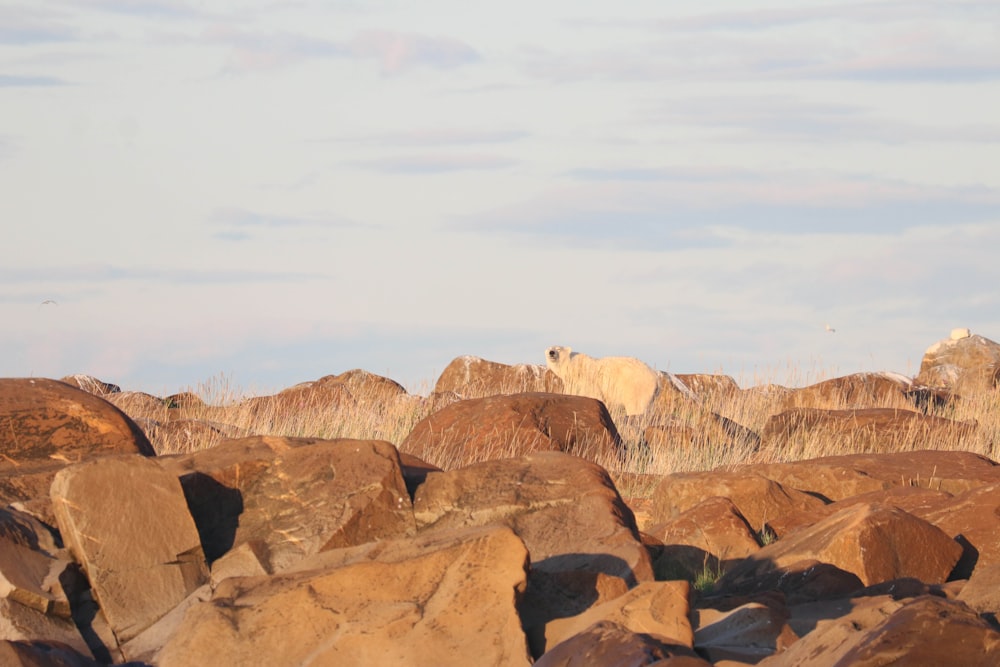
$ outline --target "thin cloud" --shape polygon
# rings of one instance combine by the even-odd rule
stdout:
[[[290,216],[261,213],[239,208],[219,208],[211,215],[210,220],[215,223],[240,228],[277,228],[300,227],[335,227],[339,228],[359,226],[359,224],[351,221],[325,217]]]
[[[6,75],[0,74],[0,88],[5,87],[44,87],[69,85],[66,81],[55,77],[43,76],[28,76]]]
[[[418,130],[410,130],[354,137],[332,139],[337,142],[404,147],[415,147],[511,143],[530,137],[530,133],[522,130],[489,130],[442,128],[429,128]]]
[[[67,25],[53,13],[24,7],[0,7],[0,44],[23,46],[27,45],[60,42],[69,42],[78,40],[79,36],[76,30]]]
[[[180,0],[74,0],[75,7],[105,11],[111,13],[155,19],[181,19],[200,18],[206,16],[204,12],[194,7],[191,3]]]
[[[317,38],[298,33],[284,32],[265,33],[236,30],[227,25],[212,26],[204,35],[203,41],[231,46],[232,52],[229,67],[231,71],[242,72],[278,68],[315,58],[340,58],[377,61],[383,74],[395,74],[413,67],[429,67],[433,69],[451,69],[479,61],[481,57],[471,46],[454,38],[382,30],[361,32],[344,41]]]
[[[212,270],[184,269],[142,268],[102,264],[61,267],[31,268],[10,268],[0,269],[0,280],[27,283],[109,283],[134,281],[173,284],[212,284],[272,282],[294,282],[324,278],[320,274],[300,272],[280,272],[222,269]]]
[[[400,156],[364,161],[354,163],[364,168],[387,173],[412,174],[432,174],[462,171],[477,171],[502,169],[514,166],[519,163],[513,159],[496,155],[441,154],[435,155]]]
[[[920,125],[894,119],[883,119],[872,115],[864,106],[839,103],[823,103],[807,102],[788,96],[743,97],[731,96],[710,97],[675,99],[661,102],[645,114],[647,121],[655,123],[683,124],[705,128],[714,128],[725,133],[723,139],[744,141],[781,140],[819,142],[868,141],[883,143],[900,143],[912,141],[951,142],[1000,142],[1000,125],[970,125],[936,126]]]

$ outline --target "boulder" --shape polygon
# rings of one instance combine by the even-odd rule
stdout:
[[[905,452],[875,453],[829,456],[788,463],[750,465],[740,469],[775,480],[783,485],[834,501],[872,491],[883,490],[898,486],[914,486],[956,494],[984,485],[1000,482],[1000,465],[984,456],[963,451],[916,450]]]
[[[952,578],[967,579],[980,567],[1000,565],[1000,482],[973,489],[941,501],[934,506],[918,508],[914,513],[943,531],[963,546],[963,555],[955,569]]]
[[[98,667],[102,664],[93,660],[67,644],[56,641],[22,641],[0,640],[0,665],[7,667]]]
[[[727,498],[713,496],[681,513],[675,518],[651,527],[646,531],[665,545],[654,563],[658,578],[669,576],[693,579],[707,568],[713,571],[725,571],[733,564],[755,552],[760,548],[757,536],[735,505]]]
[[[448,470],[481,460],[515,457],[542,450],[557,450],[600,461],[616,460],[622,452],[618,432],[604,404],[593,398],[547,393],[523,393],[464,400],[448,405],[420,421],[400,445],[401,450]]]
[[[1000,563],[992,563],[976,567],[966,584],[958,594],[956,598],[978,613],[996,622],[1000,613]]]
[[[545,653],[534,663],[534,667],[641,667],[649,664],[658,667],[710,667],[710,665],[689,647],[667,644],[648,634],[634,632],[620,624],[610,621],[599,621],[583,631],[572,636]]]
[[[759,667],[801,667],[816,665],[817,656],[822,656],[823,664],[838,667],[861,665],[961,665],[965,667],[989,667],[1000,663],[1000,633],[963,604],[927,594],[901,603],[882,599],[868,599],[845,615],[817,622],[815,629],[783,652],[758,662]]]
[[[602,577],[614,577],[631,586],[654,579],[649,553],[639,538],[632,514],[601,467],[579,458],[558,452],[539,452],[515,459],[488,461],[453,471],[429,474],[414,496],[414,511],[420,531],[494,524],[508,525],[521,537],[530,552],[532,567],[522,613],[535,656],[541,654],[544,643],[540,630],[554,618],[576,615],[601,600],[602,590],[609,590]]]
[[[119,641],[127,641],[160,618],[208,579],[199,536],[186,504],[181,486],[176,477],[163,469],[156,461],[134,455],[121,457],[109,457],[64,468],[54,478],[51,490],[53,508],[63,540],[87,575],[95,597]]]
[[[720,609],[701,607],[692,611],[692,623],[694,627],[694,647],[714,663],[724,660],[753,664],[765,657],[785,649],[797,640],[797,636],[788,624],[790,615],[781,595],[764,595],[752,600]]]
[[[873,408],[842,410],[827,410],[812,408],[795,408],[770,416],[761,432],[762,448],[772,452],[807,450],[816,446],[812,443],[821,443],[824,449],[853,452],[896,452],[911,449],[915,444],[936,449],[956,449],[976,432],[976,422],[963,422],[924,414],[916,411],[891,408]]]
[[[920,370],[915,381],[926,386],[946,389],[955,394],[964,396],[991,390],[996,387],[1000,378],[1000,344],[979,335],[969,334],[968,330],[956,330],[950,338],[939,341],[927,349],[922,359]]]
[[[187,453],[215,446],[224,439],[238,437],[240,433],[238,428],[225,424],[197,419],[176,419],[162,422],[149,419],[136,419],[138,425],[144,430],[158,455],[162,456],[172,454]]]
[[[475,356],[466,355],[453,359],[439,377],[434,387],[433,394],[440,395],[451,392],[464,399],[481,398],[489,396],[533,392],[562,393],[563,389],[562,381],[543,365],[527,364],[510,365],[486,360]]]
[[[584,632],[594,624],[600,622],[611,622],[634,633],[650,637],[664,644],[693,648],[693,633],[689,618],[691,590],[688,581],[667,581],[663,582],[644,582],[621,596],[594,606],[576,616],[554,619],[545,625],[546,651],[552,650],[555,646],[580,633]]]
[[[80,389],[101,397],[121,392],[120,388],[118,385],[102,381],[92,376],[80,374],[74,374],[60,379],[60,381]]]
[[[754,531],[760,531],[768,521],[793,511],[806,510],[822,507],[825,503],[816,497],[795,489],[787,488],[774,481],[752,473],[718,471],[677,473],[665,476],[654,492],[651,520],[654,524],[670,521],[707,499],[713,497],[727,498],[733,503]]]
[[[788,566],[800,561],[813,560],[830,564],[857,575],[865,585],[911,576],[927,583],[943,583],[962,554],[962,547],[942,531],[925,521],[896,508],[870,504],[861,504],[848,507],[813,525],[793,532],[776,542],[764,547],[727,573],[718,584],[722,590],[729,586],[742,587],[750,580],[777,568]]]
[[[711,399],[722,400],[728,400],[739,392],[740,388],[736,381],[730,375],[716,374],[673,374],[677,379],[696,396],[703,401]]]
[[[271,577],[231,578],[221,582],[210,601],[191,606],[177,631],[152,660],[159,667],[186,667],[204,664],[307,664],[448,666],[530,665],[530,660],[516,605],[526,580],[527,552],[522,542],[506,527],[487,527],[439,533],[405,540],[391,540],[315,555],[306,568]]]
[[[892,408],[903,409],[912,409],[915,405],[909,395],[913,382],[908,378],[899,374],[864,372],[833,378],[793,390],[782,400],[780,409],[784,411],[799,408],[836,409]]]
[[[216,447],[184,456],[166,464],[180,479],[191,513],[196,523],[210,564],[235,545],[250,544],[266,572],[280,572],[307,555],[326,550],[412,534],[415,528],[410,497],[403,478],[398,453],[390,443],[374,440],[331,440],[256,436],[219,443]]]

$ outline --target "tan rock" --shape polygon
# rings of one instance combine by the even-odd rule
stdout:
[[[489,461],[452,471],[429,474],[414,498],[414,510],[420,530],[495,524],[508,525],[522,538],[531,556],[532,568],[522,612],[535,655],[541,655],[543,643],[538,630],[553,618],[575,615],[602,599],[602,577],[619,578],[629,586],[653,579],[650,555],[638,536],[632,513],[618,494],[606,472],[596,464],[559,452],[539,452],[515,459]]]
[[[207,580],[207,571],[196,527],[189,513],[180,484],[175,476],[164,470],[156,461],[138,456],[110,457],[65,468],[53,480],[51,492],[53,508],[64,541],[88,576],[95,596],[120,641],[127,641],[161,617]]]
[[[896,508],[869,504],[862,504],[849,507],[809,527],[792,532],[784,538],[763,548],[725,576],[719,586],[724,587],[803,560],[815,560],[830,564],[857,575],[865,585],[906,577],[913,577],[928,583],[943,583],[961,556],[962,548],[946,534],[925,521]]]
[[[621,624],[610,621],[599,621],[583,631],[572,636],[548,651],[534,663],[535,667],[639,667],[653,664],[657,667],[711,667],[689,647],[665,643],[648,634],[633,632]]]
[[[605,406],[595,399],[578,396],[544,393],[523,393],[465,400],[449,405],[423,419],[400,445],[401,450],[446,469],[450,469],[485,459],[509,458],[541,450],[554,450],[571,453],[597,460],[616,459],[620,452],[620,441],[617,430]]]
[[[119,393],[121,390],[118,385],[102,381],[92,376],[79,374],[62,377],[59,381],[96,395],[102,397],[112,394]]]
[[[763,658],[783,650],[799,638],[788,625],[789,612],[779,595],[743,603],[731,608],[717,609],[709,607],[692,610],[692,622],[694,626],[694,646],[715,663],[725,659],[754,664]]]
[[[210,563],[234,546],[250,542],[268,573],[281,571],[308,555],[325,550],[411,534],[415,529],[410,499],[402,475],[398,453],[390,443],[373,440],[333,440],[254,437],[224,442],[208,451],[197,452],[167,464],[180,478]]]
[[[784,486],[819,495],[832,501],[840,500],[863,493],[887,489],[898,486],[914,486],[956,494],[984,485],[1000,482],[1000,466],[984,456],[964,451],[919,450],[907,452],[856,454],[824,457],[789,463],[746,466],[742,471],[755,473],[776,481]]]
[[[736,381],[730,375],[716,374],[674,374],[681,383],[702,400],[707,400],[711,398],[728,398],[738,393],[740,389]]]
[[[770,520],[789,512],[822,507],[825,503],[817,498],[801,491],[785,487],[774,481],[752,473],[712,471],[708,472],[675,473],[664,477],[653,496],[652,521],[656,523],[670,521],[708,498],[715,497],[727,498],[735,505],[754,531],[758,531]]]
[[[4,651],[3,640],[14,642],[55,642],[69,647],[83,655],[91,657],[90,650],[72,620],[56,616],[51,616],[9,599],[0,597],[0,665],[16,664],[1,661]]]
[[[964,553],[954,572],[954,578],[968,578],[980,567],[1000,564],[1000,482],[975,488],[943,501],[934,506],[919,509],[914,513],[936,526],[963,546]]]
[[[818,656],[822,656],[823,664],[835,667],[899,664],[928,666],[959,665],[966,667],[992,667],[1000,662],[1000,633],[962,604],[934,596],[922,596],[903,603],[871,599],[847,615],[817,622],[816,628],[785,651],[757,663],[761,667],[802,667],[815,665]]]
[[[451,391],[463,399],[480,398],[489,396],[533,392],[561,393],[563,389],[562,381],[543,365],[525,364],[510,365],[486,360],[478,357],[466,355],[453,359],[439,376],[432,393],[441,395]]]
[[[295,571],[272,577],[230,578],[221,583],[210,602],[197,604],[188,611],[181,625],[153,661],[159,667],[186,667],[197,664],[237,664],[242,665],[307,664],[448,666],[507,666],[531,664],[516,608],[517,600],[526,583],[527,552],[522,542],[509,529],[493,526],[406,540],[389,540],[342,551],[356,556],[340,566]],[[315,556],[312,565],[339,554],[329,552]]]
[[[655,564],[658,576],[663,576],[664,572],[674,572],[673,578],[680,574],[686,578],[693,578],[707,567],[715,571],[725,571],[734,563],[756,552],[760,547],[757,537],[737,508],[729,499],[715,496],[708,499],[683,512],[675,518],[651,527],[648,532],[663,543],[664,547]]]
[[[977,566],[966,584],[958,594],[956,598],[978,613],[988,615],[995,619],[1000,615],[1000,562]]]
[[[0,640],[0,665],[7,667],[99,667],[100,663],[96,662],[67,644],[56,641],[20,641]]]
[[[928,386],[947,389],[955,394],[968,395],[991,390],[996,387],[1000,376],[1000,344],[978,335],[945,338],[929,347],[924,354],[916,383]]]
[[[893,408],[873,408],[842,410],[824,410],[812,408],[794,408],[772,416],[767,421],[761,433],[762,448],[767,451],[780,451],[809,446],[809,442],[822,441],[824,446],[850,452],[896,452],[910,449],[914,443],[928,443],[933,448],[954,449],[973,435],[978,427],[974,422],[962,422],[924,414],[916,411]]]
[[[575,635],[585,631],[595,623],[603,621],[615,623],[634,633],[650,636],[666,644],[681,645],[689,648],[693,647],[693,634],[689,618],[691,589],[688,581],[669,581],[665,582],[644,582],[618,598],[593,606],[577,616],[553,619],[545,625],[546,652]]]
[[[908,394],[912,387],[912,380],[904,376],[892,373],[877,373],[865,372],[834,378],[793,390],[785,397],[781,404],[782,411],[798,408],[837,409],[891,408],[911,409],[915,406]]]

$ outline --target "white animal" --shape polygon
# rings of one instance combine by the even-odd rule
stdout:
[[[629,357],[615,357],[595,358],[575,352],[570,347],[554,346],[546,349],[546,363],[548,368],[564,382],[565,393],[595,398],[602,401],[610,409],[623,407],[627,416],[640,415],[647,410],[658,392],[659,384],[659,374],[642,361]]]

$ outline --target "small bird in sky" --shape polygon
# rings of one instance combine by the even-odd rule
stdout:
[[[826,324],[825,326],[825,330],[830,333],[835,333],[836,331],[837,330],[830,326],[832,325]]]
[[[46,299],[39,304],[42,305],[58,305],[56,301],[52,299]]]

